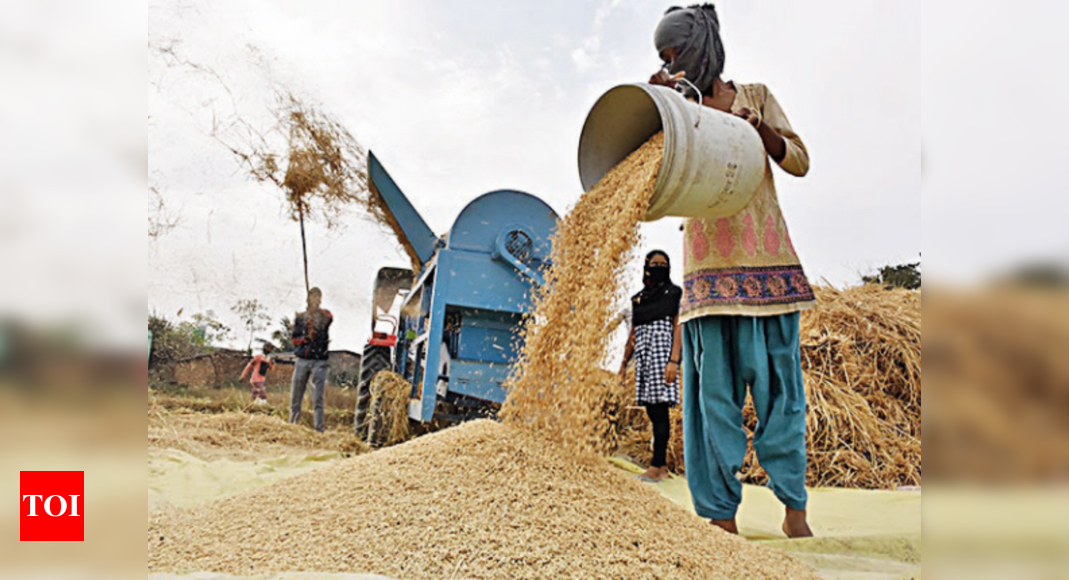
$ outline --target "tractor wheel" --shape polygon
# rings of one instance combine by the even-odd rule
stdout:
[[[368,409],[371,398],[370,386],[375,375],[382,370],[390,370],[392,366],[390,361],[391,355],[389,347],[370,345],[366,345],[361,360],[357,399],[354,420],[355,435],[361,439],[366,439],[368,430]]]

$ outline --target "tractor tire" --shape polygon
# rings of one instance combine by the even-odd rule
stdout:
[[[354,417],[354,428],[356,437],[366,441],[368,429],[368,413],[371,396],[370,387],[375,375],[382,370],[392,370],[390,348],[383,346],[367,345],[364,349],[361,360],[356,406]]]

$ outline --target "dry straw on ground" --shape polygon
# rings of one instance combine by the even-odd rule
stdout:
[[[606,396],[599,379],[612,332],[626,261],[639,239],[638,224],[645,215],[662,156],[664,135],[660,132],[607,173],[592,189],[584,194],[565,219],[561,221],[553,240],[550,259],[553,264],[546,276],[546,284],[535,292],[533,312],[526,319],[524,333],[525,349],[508,382],[509,395],[500,413],[506,420],[530,426],[552,437],[555,441],[577,449],[602,452],[610,450],[615,439],[615,426],[602,410],[601,400]]]
[[[807,395],[808,485],[877,489],[921,484],[921,313],[919,292],[867,286],[841,290],[817,287],[819,307],[803,313],[801,324],[801,352]],[[641,419],[626,428],[620,450],[642,462],[649,461],[649,424]],[[684,472],[681,414],[675,409],[668,466],[678,473]],[[745,482],[761,484],[768,480],[751,447],[741,471]],[[757,420],[749,405],[743,415],[751,437]]]
[[[889,290],[871,285],[841,291],[829,288],[817,288],[819,307],[805,314],[801,324],[802,363],[807,380],[809,459],[807,482],[812,486],[829,485],[844,487],[879,488],[921,484],[921,296],[919,291]]]
[[[352,435],[351,430],[335,430],[319,433],[302,426],[292,425],[275,416],[240,412],[202,413],[182,410],[170,411],[159,405],[150,404],[148,411],[148,446],[150,450],[177,449],[206,460],[224,458],[238,460],[251,460],[293,454],[305,454],[316,450],[360,453],[366,450],[365,445]]]
[[[227,499],[199,508],[161,512],[150,520],[147,538],[149,572],[201,571],[253,575],[290,571],[363,572],[409,579],[480,578],[814,578],[810,570],[779,551],[726,534],[664,499],[654,490],[594,459],[576,459],[571,453],[524,430],[481,419],[316,470],[242,496]]]

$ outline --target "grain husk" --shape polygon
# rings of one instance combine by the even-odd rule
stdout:
[[[154,515],[148,529],[148,564],[150,573],[199,571],[248,575],[293,571],[377,573],[400,579],[447,578],[816,578],[810,569],[775,549],[754,544],[726,533],[667,501],[656,491],[590,457],[579,457],[525,429],[481,419],[335,464],[250,493],[193,509],[173,509]]]
[[[659,132],[606,174],[592,189],[585,193],[559,225],[551,243],[550,264],[544,285],[533,292],[533,311],[526,317],[523,333],[525,347],[506,385],[509,393],[500,414],[507,421],[531,427],[560,444],[578,451],[603,453],[611,450],[617,438],[616,424],[603,410],[606,394],[601,375],[613,331],[615,315],[619,312],[626,264],[639,239],[638,222],[645,216],[663,152],[664,134]]]

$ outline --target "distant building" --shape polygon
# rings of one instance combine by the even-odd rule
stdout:
[[[238,382],[242,371],[251,358],[245,352],[227,349],[217,349],[211,353],[203,354],[172,363],[166,381],[188,387],[203,387],[230,384]],[[335,387],[347,385],[351,378],[358,375],[361,355],[347,350],[329,351],[331,371],[328,384]],[[268,374],[266,387],[270,391],[280,391],[287,390],[291,383],[295,365],[295,356],[291,353],[279,353],[271,356],[276,364],[274,370]]]

